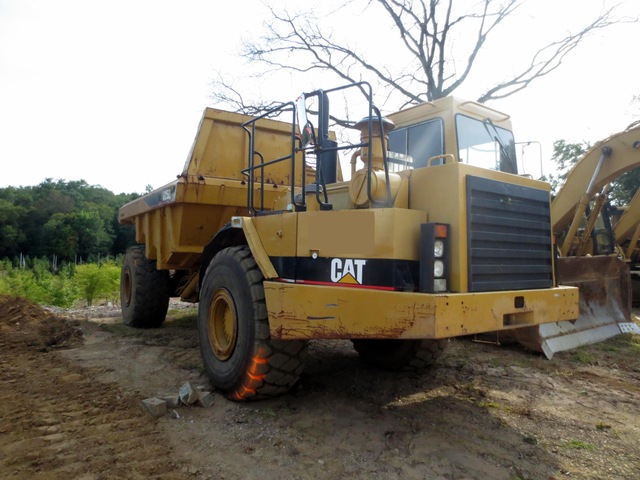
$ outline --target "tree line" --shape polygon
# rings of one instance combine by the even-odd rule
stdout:
[[[132,225],[120,225],[117,220],[118,210],[122,205],[140,196],[137,192],[116,194],[101,186],[89,185],[85,180],[69,181],[48,179],[35,186],[0,188],[0,258],[41,257],[55,257],[63,262],[94,261],[111,255],[115,256],[124,252],[128,246],[134,243],[135,233]]]

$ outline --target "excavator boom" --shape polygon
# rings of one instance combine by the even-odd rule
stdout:
[[[624,131],[613,135],[597,144],[587,152],[575,165],[569,173],[564,184],[553,200],[551,207],[551,219],[554,232],[559,233],[569,229],[577,206],[580,202],[581,197],[590,190],[592,194],[601,190],[607,184],[615,180],[623,174],[640,166],[640,124],[635,124]],[[611,150],[598,168],[604,150]]]

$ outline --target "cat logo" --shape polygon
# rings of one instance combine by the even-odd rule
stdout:
[[[334,258],[331,262],[331,281],[335,283],[356,284],[362,284],[363,278],[363,271],[367,261],[363,259],[346,259]]]

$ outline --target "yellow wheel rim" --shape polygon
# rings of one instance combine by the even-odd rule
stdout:
[[[129,268],[125,268],[122,281],[123,285],[123,302],[125,306],[129,306],[132,296],[132,284],[131,273]]]
[[[218,289],[214,294],[209,308],[208,323],[209,341],[212,349],[217,358],[224,361],[228,359],[232,354],[235,347],[237,336],[237,315],[234,300],[226,289]]]

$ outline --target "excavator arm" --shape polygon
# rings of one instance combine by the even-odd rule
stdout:
[[[587,152],[575,165],[568,175],[564,184],[553,200],[551,207],[551,218],[553,231],[557,233],[569,230],[574,219],[577,206],[581,204],[581,200],[585,194],[591,196],[602,190],[605,185],[615,180],[623,174],[640,166],[640,124],[634,124],[624,131],[613,135],[597,144]]]

